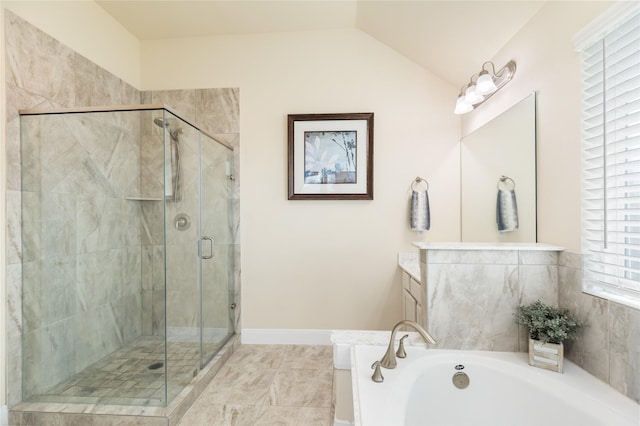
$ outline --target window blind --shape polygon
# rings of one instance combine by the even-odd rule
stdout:
[[[582,50],[583,111],[582,124],[583,153],[582,240],[584,263],[583,291],[640,309],[640,11],[636,8],[600,38]]]

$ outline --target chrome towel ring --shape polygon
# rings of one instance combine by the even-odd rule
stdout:
[[[422,184],[423,182],[426,186],[427,187],[423,190],[427,190],[429,189],[429,185],[428,181],[420,177],[416,177],[414,181],[412,182],[411,186],[411,190],[413,191],[417,191],[418,186]]]
[[[501,189],[500,186],[501,183],[505,185],[507,181],[510,181],[512,186],[511,190],[515,190],[516,185],[514,180],[511,178],[507,176],[501,175],[497,184],[497,189],[499,190]]]

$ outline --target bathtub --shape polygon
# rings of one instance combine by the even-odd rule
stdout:
[[[386,348],[379,346],[353,346],[351,353],[351,367],[355,425],[539,425],[640,425],[640,406],[565,359],[564,374],[528,366],[526,353],[443,350],[407,347],[407,358],[398,360],[397,369],[382,369],[384,383],[373,382],[371,364],[382,357]],[[466,388],[460,389],[453,385],[453,375],[464,372],[469,380]],[[456,378],[461,379],[461,373]]]

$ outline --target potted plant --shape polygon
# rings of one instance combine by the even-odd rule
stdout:
[[[566,309],[560,309],[545,304],[539,300],[527,305],[519,307],[515,315],[516,322],[527,327],[529,331],[529,364],[535,366],[562,373],[564,353],[563,341],[576,339],[585,325],[582,321]]]

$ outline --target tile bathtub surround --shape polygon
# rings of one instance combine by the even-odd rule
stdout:
[[[250,345],[241,345],[178,424],[182,426],[211,425],[333,425],[333,346]]]
[[[454,349],[509,351],[526,351],[527,341],[522,330],[515,324],[513,314],[519,305],[539,299],[555,305],[557,298],[558,247],[536,247],[532,250],[515,244],[507,249],[478,245],[441,245],[420,246],[421,282],[427,284],[421,286],[425,324],[437,342],[436,348]]]
[[[565,353],[567,358],[625,395],[640,403],[640,311],[597,297],[582,293],[582,254],[564,252],[560,255],[559,274],[558,303],[560,307],[569,309],[589,323],[580,339],[567,343]]]

